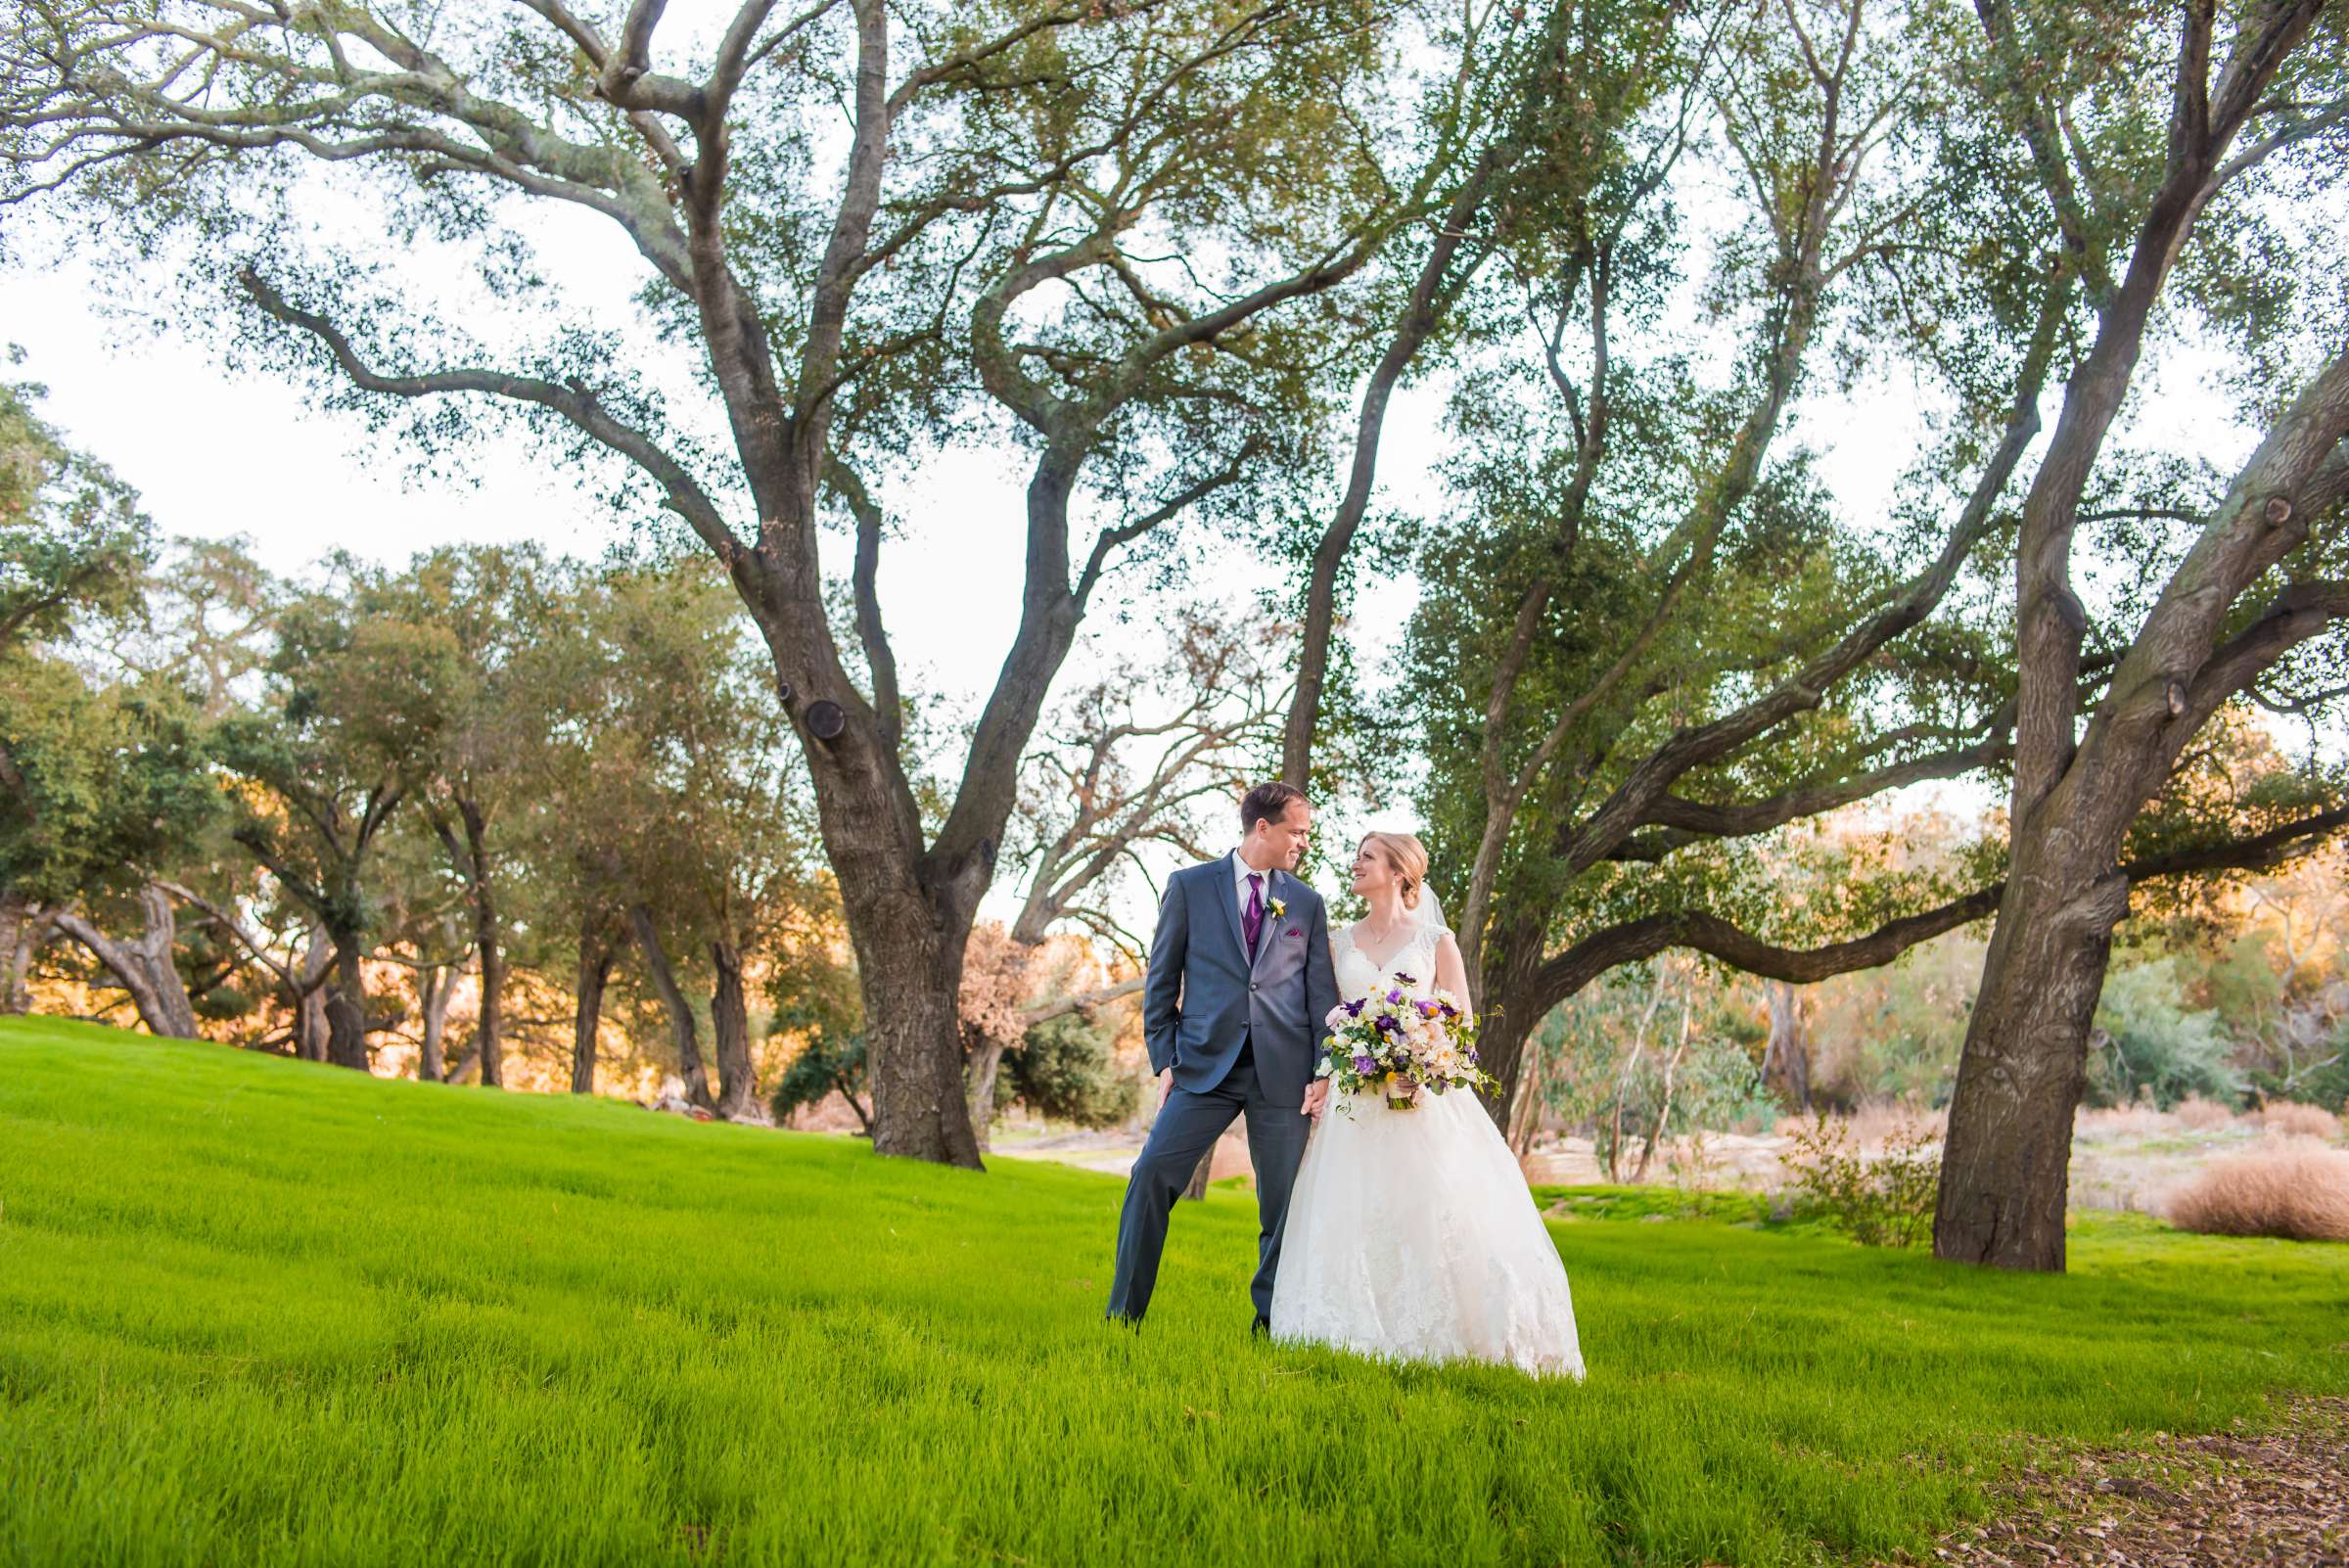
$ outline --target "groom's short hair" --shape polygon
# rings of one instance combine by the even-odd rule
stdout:
[[[1252,787],[1242,799],[1240,812],[1243,835],[1250,834],[1259,821],[1280,822],[1283,818],[1290,803],[1309,799],[1304,791],[1283,781],[1271,781]]]

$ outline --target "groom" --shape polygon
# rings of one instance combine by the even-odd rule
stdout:
[[[1236,1116],[1245,1116],[1260,1209],[1260,1264],[1252,1282],[1256,1331],[1267,1330],[1290,1192],[1312,1124],[1310,1113],[1328,1086],[1313,1072],[1326,1016],[1338,1001],[1324,903],[1293,871],[1308,845],[1312,807],[1301,790],[1276,781],[1252,788],[1241,803],[1242,843],[1230,855],[1174,873],[1163,898],[1144,988],[1143,1018],[1149,1059],[1161,1082],[1161,1109],[1131,1174],[1120,1224],[1108,1317],[1139,1322],[1153,1291],[1173,1204],[1202,1158]]]

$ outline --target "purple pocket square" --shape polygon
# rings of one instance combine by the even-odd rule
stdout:
[[[1291,929],[1284,934],[1285,937],[1290,939],[1301,938],[1303,934],[1300,929]]]

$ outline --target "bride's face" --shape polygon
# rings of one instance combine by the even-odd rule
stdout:
[[[1397,878],[1395,872],[1375,844],[1365,840],[1359,847],[1353,864],[1351,886],[1353,893],[1365,898],[1392,886]]]

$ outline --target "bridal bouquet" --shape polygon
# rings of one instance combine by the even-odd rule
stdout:
[[[1334,1089],[1351,1096],[1383,1091],[1390,1108],[1406,1109],[1416,1105],[1420,1089],[1439,1094],[1454,1087],[1487,1088],[1496,1082],[1479,1068],[1474,1050],[1475,1025],[1455,995],[1399,972],[1370,996],[1339,1004],[1326,1017],[1331,1041],[1315,1075],[1331,1080]]]

